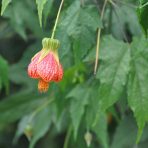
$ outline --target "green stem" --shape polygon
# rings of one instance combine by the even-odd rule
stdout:
[[[64,2],[64,0],[62,0],[60,4],[60,5],[56,19],[54,27],[52,33],[51,37],[53,40],[55,33],[56,29],[59,18],[62,7],[62,6]]]
[[[94,74],[96,74],[97,70],[98,63],[99,55],[100,41],[101,32],[101,28],[99,28],[98,31],[97,39],[96,52],[96,57],[94,70]],[[103,20],[105,9],[106,5],[108,0],[105,0],[103,6],[101,13],[101,20]]]
[[[62,148],[68,148],[68,143],[71,135],[72,127],[73,126],[70,126],[66,135],[66,137],[64,143],[64,147]]]
[[[148,5],[148,2],[146,3],[139,7],[142,8]]]

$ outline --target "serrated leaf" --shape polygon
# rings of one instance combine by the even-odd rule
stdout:
[[[140,0],[140,5],[137,10],[138,15],[139,19],[139,21],[147,37],[148,33],[148,1],[146,0]]]
[[[1,14],[2,16],[4,12],[7,7],[11,1],[12,0],[2,0],[2,6],[1,10]]]
[[[68,95],[67,97],[70,98],[72,98],[70,106],[70,115],[72,119],[72,123],[74,128],[74,137],[76,140],[78,130],[81,120],[82,117],[84,113],[84,109],[88,102],[89,96],[90,95],[89,90],[90,92],[89,88],[86,87],[82,85],[77,85]]]
[[[7,95],[8,93],[9,86],[8,73],[8,65],[7,61],[3,58],[2,57],[1,55],[0,58],[0,91],[1,89],[4,85]]]
[[[78,26],[79,28],[81,24],[83,26],[91,27],[91,29],[96,30],[97,28],[102,26],[101,23],[97,10],[97,9],[92,6],[91,5],[86,7],[82,8],[79,0],[77,0],[73,2],[67,10],[65,15],[64,13],[64,15],[63,19],[60,24],[61,25],[67,27],[66,29],[68,34],[71,35],[75,34],[75,29],[76,31]],[[72,18],[74,19],[71,19]]]
[[[99,101],[100,109],[104,111],[110,106],[114,104],[121,96],[122,92],[127,81],[127,75],[129,71],[130,57],[130,50],[127,44],[124,43],[116,40],[110,36],[106,37],[104,37],[101,43],[102,44],[100,53],[102,62],[96,76],[100,81],[101,83],[99,89]]]
[[[59,52],[59,56],[62,58],[70,52],[71,48],[71,41],[69,36],[67,36],[69,35],[65,33],[65,28],[63,27],[59,27],[58,29],[57,27],[57,31],[56,35],[57,39],[59,39],[62,44],[61,43],[60,48],[58,52]]]
[[[94,41],[92,37],[93,36],[92,32],[87,29],[87,28],[83,26],[84,27],[77,27],[77,30],[75,30],[75,34],[73,34],[74,39],[75,38],[73,42],[73,46],[74,54],[75,63],[79,62],[87,53],[88,49],[90,49],[92,44]],[[86,35],[87,33],[87,37]]]
[[[118,6],[114,9],[112,19],[111,30],[113,34],[116,38],[123,39],[125,39],[125,34],[126,36],[125,30],[126,30],[131,34],[137,36],[139,36],[141,33],[141,29],[140,25],[138,21],[138,16],[137,18],[136,10],[134,8],[126,6],[127,5],[120,5],[122,6]],[[127,38],[129,37],[128,35]],[[128,5],[128,2],[127,3]]]
[[[29,4],[28,1],[13,1],[13,7],[9,7],[5,14],[4,12],[4,17],[9,18],[10,20],[10,24],[16,33],[17,32],[23,39],[27,40],[27,36],[26,31],[27,30],[29,29],[34,35],[38,37],[42,37],[43,36],[43,32],[40,27],[38,22],[38,18],[35,12],[34,11],[33,6],[34,8],[34,3],[33,1],[29,1]]]
[[[81,7],[80,1],[78,0],[76,0],[69,6],[66,12],[64,12],[61,23],[60,22],[59,27],[65,28],[67,35],[73,39],[73,46],[75,62],[80,62],[81,59],[85,56],[89,49],[95,42],[96,41],[92,38],[94,37],[95,39],[96,29],[102,26],[101,23],[100,18],[98,14],[97,10],[94,6],[90,5],[89,5],[85,7]]]
[[[96,48],[94,46],[89,52],[86,57],[85,57],[83,61],[85,62],[89,62],[93,63],[95,60],[95,56],[94,56],[96,52]]]
[[[37,7],[38,11],[39,21],[41,28],[42,26],[42,15],[44,7],[45,3],[46,5],[47,0],[36,0]]]
[[[23,37],[22,38],[26,40],[27,38],[23,22],[22,21],[22,17],[20,17],[20,14],[22,14],[18,12],[21,8],[21,13],[23,9],[20,7],[20,3],[15,1],[13,3],[13,7],[9,7],[9,8],[4,15],[4,17],[8,17],[9,18],[10,16],[10,23],[13,27],[15,31],[19,34],[21,34],[19,35]],[[24,14],[26,13],[24,12],[23,12]]]
[[[86,117],[85,115],[86,121],[86,126],[88,130],[89,128],[89,130],[94,132],[95,133],[98,140],[104,148],[108,148],[109,147],[108,138],[107,123],[106,114],[102,112],[98,113],[101,115],[99,115],[100,117],[95,126],[93,126],[94,120],[94,115],[98,112],[98,108],[97,104],[99,99],[98,95],[98,91],[95,91],[98,89],[98,85],[94,86],[91,87],[90,97],[88,101],[89,101],[87,106],[86,109]]]
[[[131,46],[131,54],[132,58],[131,67],[131,71],[129,76],[128,87],[128,101],[129,105],[133,111],[137,121],[139,129],[138,137],[137,138],[137,142],[138,142],[142,134],[142,131],[146,122],[148,121],[148,81],[147,77],[148,75],[148,40],[143,38],[137,38],[136,40],[135,38]]]

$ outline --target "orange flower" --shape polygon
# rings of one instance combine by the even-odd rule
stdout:
[[[42,42],[43,45],[43,49],[36,54],[32,59],[31,62],[28,67],[28,74],[30,77],[35,79],[39,79],[38,88],[39,91],[41,92],[45,92],[47,91],[49,86],[49,82],[54,81],[54,82],[58,82],[62,80],[63,74],[63,70],[62,66],[59,61],[58,52],[57,54],[57,49],[59,46],[59,41],[55,39],[45,38],[44,38]]]

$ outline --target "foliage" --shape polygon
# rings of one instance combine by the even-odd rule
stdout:
[[[6,8],[9,4],[11,1],[12,0],[2,0],[2,5],[1,14],[2,16]]]
[[[147,0],[128,0],[124,1],[118,0],[108,0],[102,19],[101,12],[104,1],[74,0],[64,1],[64,4],[55,34],[57,39],[59,39],[61,44],[59,51],[60,60],[64,68],[64,79],[59,83],[51,83],[48,93],[40,94],[37,91],[37,81],[30,79],[27,75],[27,67],[33,55],[41,49],[41,42],[43,37],[50,36],[53,28],[60,1],[46,0],[27,0],[23,1],[17,0],[2,0],[0,29],[2,33],[0,35],[1,39],[0,62],[0,147],[27,147],[31,148],[38,147],[48,147],[57,148],[61,147],[68,148],[83,148],[87,147],[90,141],[90,148],[115,148],[136,147],[143,148],[147,147],[148,139],[147,125],[148,119],[148,40],[146,37],[148,28],[147,18],[148,10]],[[99,55],[99,62],[97,74],[94,76],[94,62],[95,64],[97,34],[99,28],[101,31],[101,38],[97,38],[100,42]],[[11,139],[7,143],[4,139]],[[29,140],[24,142],[25,138]]]
[[[139,17],[140,24],[141,24],[144,31],[147,36],[148,33],[148,10],[147,12],[148,8],[148,4],[147,0],[140,0],[140,5],[137,10]]]
[[[0,91],[2,88],[2,86],[4,86],[6,90],[6,93],[8,93],[9,84],[8,75],[8,65],[6,60],[0,56]]]

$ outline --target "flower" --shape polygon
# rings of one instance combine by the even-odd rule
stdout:
[[[57,49],[59,46],[59,41],[55,39],[48,38],[44,38],[42,42],[43,46],[43,49],[36,54],[32,59],[31,62],[28,67],[28,74],[31,78],[38,79],[39,79],[38,86],[38,90],[41,92],[45,92],[48,90],[49,86],[49,82],[54,81],[54,82],[58,82],[62,80],[63,74],[63,69],[61,63],[60,65]]]

